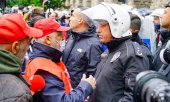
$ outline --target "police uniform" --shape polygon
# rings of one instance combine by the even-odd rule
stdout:
[[[98,64],[97,69],[95,76],[96,80],[96,88],[90,100],[90,102],[133,102],[133,89],[135,82],[135,78],[138,73],[149,69],[150,66],[148,60],[146,60],[147,55],[144,55],[141,47],[139,44],[128,39],[123,40],[125,41],[119,41],[116,45],[114,41],[112,43],[108,48],[109,52],[107,57],[102,59],[102,61]]]

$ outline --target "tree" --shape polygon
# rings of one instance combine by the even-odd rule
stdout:
[[[22,5],[27,6],[33,4],[36,6],[42,6],[42,4],[43,0],[7,0],[7,6],[10,7],[11,7],[15,5],[19,5],[24,4]],[[59,8],[64,7],[64,4],[65,0],[47,0],[51,2],[46,6],[48,7],[55,8]]]
[[[65,4],[65,0],[47,0],[49,1],[46,6],[49,8],[54,8],[52,9],[58,8],[65,7],[64,2]]]

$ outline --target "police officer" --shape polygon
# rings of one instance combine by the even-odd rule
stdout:
[[[168,37],[166,37],[166,41],[165,42],[160,49],[160,52],[158,56],[159,56],[157,62],[157,63],[161,64],[158,66],[161,66],[159,70],[159,72],[166,76],[169,82],[170,82],[170,64],[169,66],[170,60],[170,40],[169,42],[170,36],[169,30],[170,28],[170,2],[168,2],[165,7],[166,7],[164,11],[164,13],[161,17],[161,26],[167,29],[168,31],[167,33]]]
[[[102,3],[100,4],[95,6],[87,10],[86,10],[82,12],[96,21],[98,22],[98,27],[97,32],[101,42],[107,45],[109,52],[108,56],[102,59],[100,63],[97,66],[97,70],[95,75],[96,81],[96,89],[95,89],[93,94],[90,99],[90,102],[133,102],[133,89],[135,82],[135,78],[138,73],[142,71],[147,70],[149,69],[149,65],[145,63],[147,63],[145,59],[146,56],[143,53],[141,47],[138,43],[134,42],[131,41],[131,33],[129,32],[130,24],[130,17],[128,13],[125,9],[122,8],[122,6],[115,4]]]
[[[143,42],[139,35],[139,33],[141,26],[141,19],[136,15],[132,13],[128,13],[130,14],[131,22],[130,26],[130,30],[132,33],[132,39],[130,39],[134,42],[136,42],[140,45],[141,45],[143,51],[143,55],[144,54],[148,57],[145,59],[149,61],[147,61],[150,66],[151,69],[153,65],[152,66],[153,62],[153,57],[151,51],[150,52],[149,48],[145,42]]]

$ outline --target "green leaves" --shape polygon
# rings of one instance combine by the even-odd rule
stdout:
[[[50,5],[49,3],[50,8],[59,8],[64,7],[64,4],[65,0],[50,0]]]
[[[43,0],[7,0],[7,6],[10,7],[11,7],[15,5],[21,5],[21,4],[25,6],[27,6],[33,4],[36,6],[42,6],[42,4]],[[49,0],[50,2],[50,4],[45,6],[48,8],[49,8],[50,5],[50,8],[54,8],[52,9],[64,7],[64,4],[65,0]]]

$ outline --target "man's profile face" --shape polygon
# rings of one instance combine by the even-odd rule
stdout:
[[[98,22],[98,27],[96,31],[97,31],[99,37],[101,42],[105,44],[107,44],[109,42],[113,39],[112,35],[110,31],[109,23],[107,21],[104,23],[102,22],[101,24],[100,21],[96,21]]]
[[[154,16],[153,18],[153,22],[156,24],[160,24],[160,20],[159,16]]]
[[[50,35],[50,40],[51,44],[49,46],[55,49],[59,50],[61,41],[63,40],[62,33],[63,32],[56,31],[54,33],[53,31]]]
[[[19,49],[17,53],[16,54],[16,55],[23,63],[24,57],[28,48],[29,42],[30,44],[30,39],[28,38],[26,38],[18,42],[19,44]]]
[[[59,19],[55,16],[57,15],[53,12],[49,15],[49,18]]]
[[[73,14],[70,18],[70,23],[69,24],[71,29],[73,29],[78,28],[79,24],[81,18],[80,17],[79,12],[75,11],[74,13],[73,11]]]
[[[164,12],[164,13],[161,17],[161,25],[162,27],[170,29],[170,7],[167,7]]]

